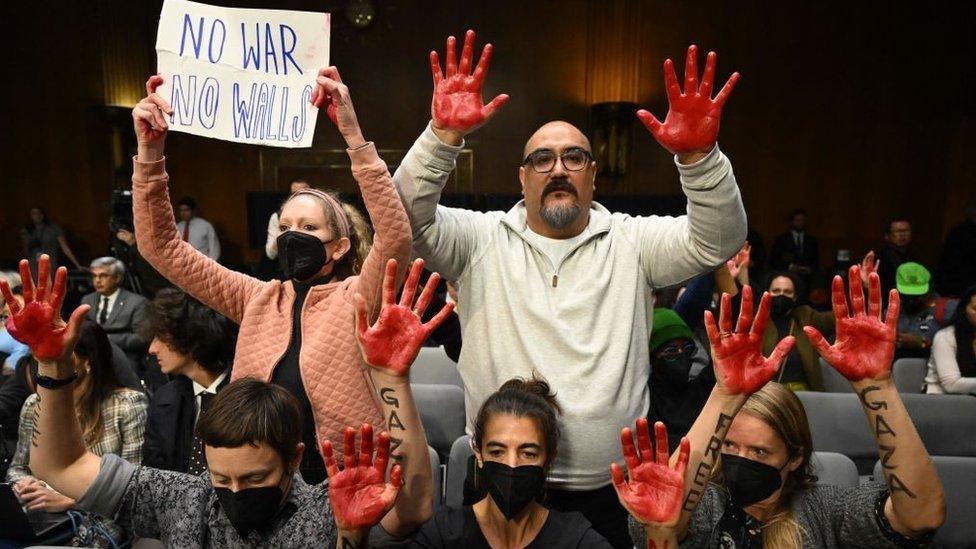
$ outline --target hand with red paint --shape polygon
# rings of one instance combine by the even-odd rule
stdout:
[[[658,142],[671,153],[678,155],[680,163],[691,163],[707,154],[715,145],[719,131],[721,111],[739,78],[739,72],[734,72],[713,100],[711,96],[715,75],[716,55],[713,51],[708,53],[704,72],[700,85],[698,81],[697,60],[697,46],[691,45],[688,49],[686,61],[684,92],[680,89],[672,59],[664,61],[664,71],[669,110],[663,123],[647,110],[638,110],[637,115]]]
[[[863,285],[868,287],[869,283],[869,278],[871,273],[878,273],[879,271],[880,262],[876,261],[873,250],[867,253],[862,260],[860,267],[860,278]]]
[[[169,103],[156,92],[157,88],[164,82],[163,76],[157,74],[150,77],[146,83],[147,96],[138,102],[132,112],[135,134],[137,139],[139,160],[145,162],[157,161],[163,157],[164,143],[168,128],[167,116],[172,115],[173,111]]]
[[[396,260],[390,259],[387,264],[383,287],[382,306],[378,319],[373,326],[369,326],[366,302],[362,295],[357,294],[355,299],[357,312],[356,325],[358,340],[365,361],[377,370],[399,377],[407,377],[410,368],[425,340],[453,312],[454,304],[449,302],[426,324],[421,319],[429,304],[440,279],[437,273],[432,274],[415,304],[413,302],[423,267],[423,259],[415,259],[403,288],[400,302],[395,304],[397,264]]]
[[[385,482],[390,453],[390,436],[384,431],[377,436],[375,460],[373,454],[373,426],[363,423],[360,432],[360,448],[358,454],[355,445],[356,432],[351,426],[344,430],[343,469],[338,468],[330,441],[322,442],[322,455],[329,477],[329,497],[336,523],[342,537],[355,538],[366,533],[372,526],[376,525],[393,506],[402,484],[400,464],[394,464],[390,471],[389,482]]]
[[[0,289],[11,313],[6,322],[6,328],[13,338],[29,347],[31,352],[38,361],[61,361],[71,354],[79,333],[80,324],[90,307],[85,304],[75,310],[66,324],[62,318],[60,312],[65,294],[67,271],[65,267],[61,267],[57,270],[53,286],[50,279],[50,258],[43,254],[39,259],[38,267],[39,271],[36,291],[28,262],[25,258],[19,263],[23,293],[23,305],[14,297],[6,280],[0,279]]]
[[[485,44],[477,66],[472,73],[473,54],[475,35],[474,30],[467,30],[459,64],[456,61],[456,40],[454,36],[447,38],[445,72],[442,72],[437,51],[430,51],[430,64],[433,77],[434,91],[431,108],[432,128],[441,140],[451,144],[459,144],[463,137],[485,124],[510,97],[506,94],[497,95],[489,104],[483,105],[482,90],[493,50],[492,44]]]
[[[636,520],[643,525],[653,525],[663,527],[675,527],[679,517],[684,484],[684,473],[689,459],[690,443],[686,437],[681,440],[678,459],[674,468],[670,467],[666,426],[661,422],[654,423],[656,452],[652,450],[648,424],[644,417],[636,420],[637,444],[635,449],[633,434],[630,428],[626,427],[621,430],[621,446],[629,474],[629,481],[625,479],[623,469],[616,462],[610,465],[614,487],[621,503]]]
[[[343,82],[336,67],[331,66],[320,69],[316,81],[316,87],[310,100],[313,105],[320,109],[325,106],[328,117],[337,127],[347,144],[348,148],[353,149],[363,146],[366,142],[364,138],[356,115],[348,88]]]
[[[854,264],[849,271],[849,285],[851,308],[853,314],[849,315],[843,280],[840,276],[835,276],[832,283],[832,297],[835,320],[835,343],[831,346],[816,328],[809,326],[803,328],[813,346],[835,369],[852,382],[868,379],[880,381],[890,379],[900,301],[896,288],[890,291],[886,320],[881,320],[881,297],[880,280],[876,272],[869,275],[869,293],[867,311],[865,307],[863,288],[860,283],[860,268]]]
[[[763,357],[761,349],[763,337],[770,311],[770,296],[767,291],[762,296],[758,312],[753,323],[753,307],[752,288],[744,285],[741,296],[741,308],[735,331],[732,330],[731,296],[723,292],[720,307],[719,329],[711,312],[706,310],[704,320],[709,339],[718,388],[729,394],[747,396],[757,391],[771,379],[795,343],[794,336],[787,336],[777,344],[769,358]]]
[[[730,273],[733,278],[738,278],[743,269],[747,269],[751,261],[750,256],[751,250],[751,246],[747,241],[737,254],[731,259],[727,261],[726,265]]]

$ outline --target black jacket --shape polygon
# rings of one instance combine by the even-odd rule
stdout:
[[[157,389],[150,404],[145,431],[142,464],[146,466],[185,473],[188,468],[196,416],[196,407],[192,381],[183,375],[178,377]],[[228,383],[231,376],[229,371],[217,389],[219,393]]]

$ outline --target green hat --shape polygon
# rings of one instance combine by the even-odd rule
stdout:
[[[929,282],[931,278],[930,272],[921,264],[913,262],[907,262],[900,265],[896,271],[896,286],[899,293],[906,295],[926,295],[929,291]]]
[[[693,340],[693,333],[680,316],[671,309],[665,308],[655,308],[653,312],[653,322],[652,331],[649,344],[649,349],[652,354],[664,344],[672,340],[682,338]]]

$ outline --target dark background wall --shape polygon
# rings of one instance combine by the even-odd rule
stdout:
[[[557,1],[432,2],[375,0],[376,21],[365,30],[356,30],[345,20],[346,1],[238,0],[213,4],[333,12],[332,58],[350,88],[366,136],[384,149],[406,150],[428,121],[431,85],[426,52],[442,48],[445,36],[472,28],[497,46],[485,97],[507,91],[513,98],[496,119],[468,139],[474,154],[472,192],[518,193],[517,165],[525,139],[541,122],[563,118],[587,130],[592,101],[634,100],[662,117],[666,111],[660,62],[671,55],[681,70],[688,43],[719,52],[718,75],[723,80],[735,69],[744,75],[724,112],[720,144],[733,161],[752,224],[768,241],[783,229],[787,210],[801,205],[810,211],[811,232],[821,237],[825,264],[836,248],[852,248],[856,255],[879,243],[887,217],[907,211],[914,223],[917,243],[931,264],[947,229],[961,219],[964,202],[976,198],[975,116],[973,104],[974,7],[948,8],[937,3],[872,7],[869,3]],[[121,117],[121,127],[131,132],[125,109],[106,112],[101,105],[134,105],[155,62],[153,50],[160,0],[102,0],[98,2],[13,3],[4,7],[8,70],[3,95],[0,170],[0,261],[11,262],[21,255],[17,232],[32,205],[40,204],[67,230],[82,262],[106,251],[109,193],[114,184],[129,177],[128,151],[113,150],[111,116]],[[177,134],[169,136],[167,151],[173,196],[195,195],[203,216],[214,222],[225,245],[225,259],[232,264],[258,260],[259,251],[248,248],[244,197],[247,191],[285,189],[287,181],[269,182],[260,178],[260,148]],[[629,173],[623,178],[598,180],[598,195],[681,193],[670,156],[638,124]],[[341,149],[341,140],[324,116],[319,119],[314,150]],[[319,181],[350,190],[348,177]]]

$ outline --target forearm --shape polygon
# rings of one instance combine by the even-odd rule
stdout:
[[[690,166],[678,165],[682,188],[688,199],[688,212],[690,239],[702,261],[709,265],[720,265],[738,252],[746,238],[747,222],[745,211],[730,161],[716,146],[708,155]]]
[[[886,507],[886,513],[893,527],[901,533],[909,536],[939,528],[945,518],[945,498],[939,476],[908,414],[893,382],[889,379],[884,381],[866,380],[852,384],[861,401],[878,446],[883,475],[890,490],[890,495]]]
[[[358,549],[367,547],[368,535],[368,530],[357,531],[347,530],[339,530],[336,540],[336,549]]]
[[[35,474],[59,492],[73,499],[77,499],[85,493],[97,474],[99,467],[99,458],[87,450],[83,441],[81,428],[75,410],[71,385],[52,390],[38,386],[35,425],[31,445],[30,468]],[[71,364],[59,364],[51,362],[39,362],[39,375],[61,379],[69,377],[73,371]]]
[[[404,483],[394,506],[382,521],[382,527],[394,537],[402,537],[410,533],[430,518],[433,507],[433,481],[431,474],[427,440],[407,377],[396,377],[373,370],[372,377],[382,403],[383,411],[391,441],[391,462],[400,464]]]
[[[712,391],[701,412],[687,435],[690,442],[690,454],[685,476],[685,486],[681,516],[677,528],[678,533],[685,532],[692,515],[705,490],[713,470],[720,457],[722,445],[733,419],[745,402],[746,396],[727,394],[717,385]],[[671,457],[672,466],[676,463],[678,455],[678,450]]]
[[[675,528],[661,528],[646,526],[644,528],[647,543],[646,544],[646,549],[677,549],[679,545]]]

